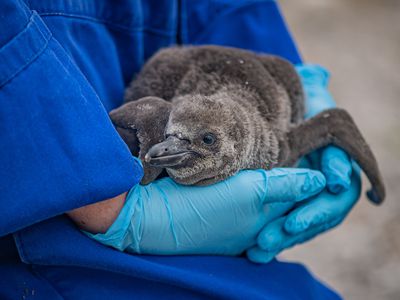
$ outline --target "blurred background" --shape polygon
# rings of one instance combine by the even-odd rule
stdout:
[[[354,118],[376,155],[384,176],[387,188],[387,200],[381,208],[371,205],[364,196],[342,225],[306,244],[285,252],[280,258],[303,262],[315,275],[338,291],[347,299],[400,299],[400,0],[280,0],[280,4],[291,30],[306,61],[320,64],[328,68],[332,73],[331,90],[339,106],[348,110]],[[363,192],[370,184],[363,178]]]

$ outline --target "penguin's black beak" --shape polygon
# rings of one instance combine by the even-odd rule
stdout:
[[[193,151],[188,148],[190,144],[188,140],[180,139],[175,136],[169,136],[166,140],[160,143],[153,145],[149,150],[145,156],[145,162],[149,163],[151,166],[164,168],[167,167],[176,167],[180,165],[189,158],[197,154]]]

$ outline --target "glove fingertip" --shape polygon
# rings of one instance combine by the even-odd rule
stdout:
[[[350,184],[350,179],[352,171],[352,166],[351,161],[348,155],[342,150],[334,146],[330,146],[323,150],[321,158],[321,169],[327,178],[328,185],[333,185],[337,184],[344,187],[344,188]]]
[[[334,194],[339,194],[348,190],[349,190],[350,186],[350,179],[346,180],[343,178],[342,180],[338,181],[337,179],[331,180],[330,181],[329,176],[326,177],[328,177],[327,182],[327,187],[328,191]]]
[[[276,255],[276,253],[272,253],[264,251],[256,247],[249,249],[246,254],[247,254],[248,259],[252,262],[258,264],[264,264],[268,263],[273,260]]]
[[[328,191],[334,194],[338,194],[349,190],[351,183],[351,176],[352,170],[350,164],[345,167],[338,165],[335,166],[333,163],[328,166],[323,166],[322,169],[326,177],[327,181],[327,185]]]

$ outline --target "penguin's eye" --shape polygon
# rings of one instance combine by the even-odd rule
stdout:
[[[214,135],[211,133],[206,133],[203,137],[203,143],[207,145],[213,145],[215,143],[216,139],[215,135]]]

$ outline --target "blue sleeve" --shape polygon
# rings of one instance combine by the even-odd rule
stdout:
[[[128,149],[114,129],[103,106],[94,90],[80,71],[54,37],[37,13],[28,9],[22,1],[2,0],[0,4],[0,101],[0,191],[1,195],[0,208],[2,215],[0,222],[0,236],[72,209],[112,197],[126,191],[140,180],[142,169],[132,157]]]
[[[235,47],[282,56],[295,64],[301,63],[301,57],[283,19],[276,1],[268,0],[242,0],[230,1],[222,0],[198,1],[182,0],[180,30],[181,44],[212,44]]]
[[[333,300],[341,299],[337,294],[322,284],[304,267],[297,264],[273,261],[268,264],[253,264],[244,257],[189,255],[166,256],[148,255],[133,255],[115,250],[100,244],[79,232],[66,217],[59,216],[45,221],[20,231],[14,235],[24,266],[34,265],[34,277],[28,273],[18,274],[18,266],[8,264],[4,267],[0,266],[0,295],[9,295],[8,299],[16,298],[15,286],[20,287],[22,282],[28,282],[27,286],[38,290],[49,285],[63,299],[166,299],[249,299],[253,300],[280,299],[312,300],[316,299]],[[7,283],[1,284],[1,276],[7,276]],[[56,299],[51,291],[46,299]],[[47,280],[41,283],[37,278]]]
[[[19,1],[13,1],[5,0],[0,3],[0,47],[4,46],[8,42],[16,35],[26,26],[29,21],[30,12],[26,8],[23,2]]]

